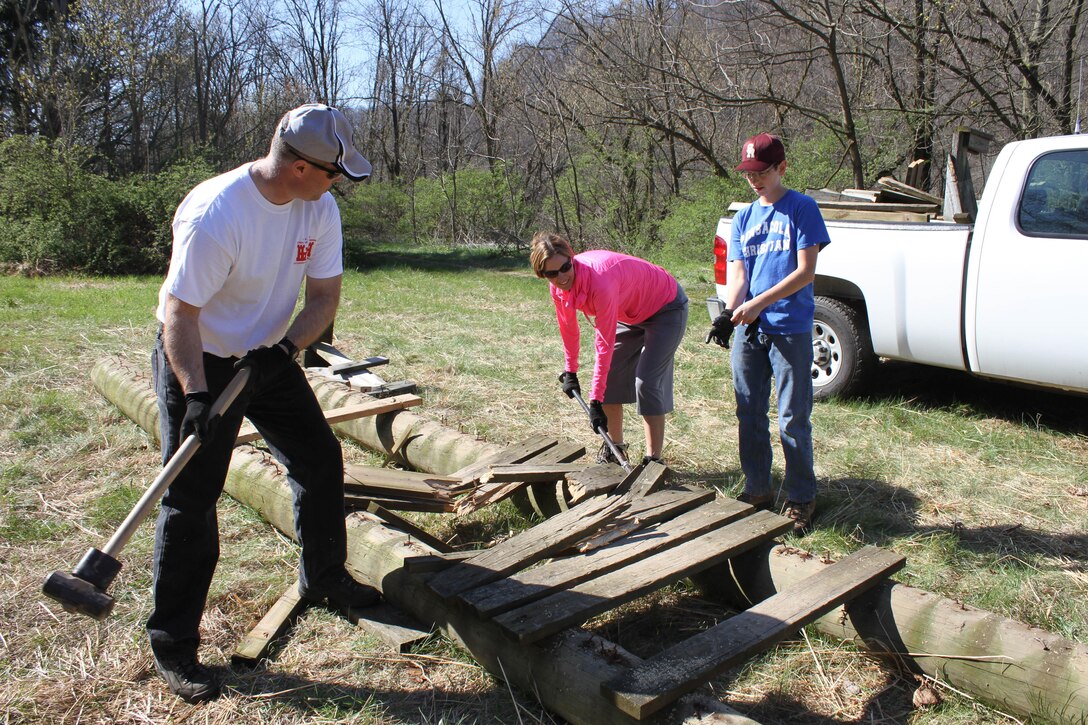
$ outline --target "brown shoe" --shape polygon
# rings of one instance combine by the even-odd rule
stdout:
[[[816,507],[815,500],[805,503],[801,503],[788,501],[782,514],[793,521],[793,532],[796,534],[802,534],[807,531],[815,514]]]
[[[745,492],[739,495],[736,500],[750,505],[758,510],[771,511],[774,497],[772,493],[756,495]]]

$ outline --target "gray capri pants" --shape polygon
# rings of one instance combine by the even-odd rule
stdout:
[[[683,288],[678,284],[676,297],[643,322],[631,325],[617,322],[616,339],[603,404],[621,404],[636,403],[636,413],[646,416],[667,414],[673,410],[674,356],[686,329],[689,301]]]

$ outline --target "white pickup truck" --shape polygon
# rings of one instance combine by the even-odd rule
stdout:
[[[1088,134],[1017,141],[1002,148],[989,173],[974,224],[827,220],[831,244],[820,253],[817,264],[813,378],[815,398],[859,393],[882,357],[966,371],[983,377],[1088,394]],[[726,259],[730,218],[721,218],[714,238],[716,296],[706,300],[711,319],[724,310]]]

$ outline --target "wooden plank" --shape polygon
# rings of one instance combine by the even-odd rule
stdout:
[[[720,672],[776,644],[829,611],[872,587],[903,567],[906,558],[898,554],[875,547],[865,547],[821,572],[819,576],[795,584],[745,611],[669,648],[628,671],[623,677],[605,684],[601,689],[621,710],[638,719],[644,718],[707,681]]]
[[[388,510],[439,513],[451,513],[454,508],[453,502],[440,499],[414,498],[398,498],[390,496],[380,496],[368,494],[356,494],[345,491],[345,506],[352,510],[367,510],[371,503],[375,503]]]
[[[763,510],[752,515],[687,542],[641,559],[629,565],[497,616],[494,620],[507,634],[523,643],[533,642],[569,627],[714,565],[791,529],[792,521]]]
[[[931,219],[929,214],[898,212],[821,209],[821,214],[825,220],[847,220],[893,222],[927,222]]]
[[[877,211],[884,213],[889,212],[926,214],[939,212],[938,204],[931,203],[906,203],[872,202],[858,200],[856,201],[822,201],[817,203],[821,210]]]
[[[507,448],[485,457],[451,474],[451,477],[462,479],[482,473],[490,464],[520,463],[556,445],[560,442],[552,436],[539,434]]]
[[[402,653],[409,651],[412,646],[430,638],[433,625],[424,624],[414,617],[398,609],[384,601],[376,605],[362,609],[348,611],[348,619],[369,634],[379,639],[395,652]]]
[[[393,397],[340,407],[324,411],[325,420],[331,425],[360,418],[409,408],[420,405],[423,400],[417,395],[399,395]],[[239,445],[260,439],[261,435],[252,424],[246,423],[240,430],[235,444]]]
[[[571,502],[575,504],[594,496],[601,495],[616,489],[624,480],[627,475],[620,466],[610,463],[592,465],[579,472],[568,474],[566,478],[566,484],[570,497]]]
[[[604,527],[576,544],[573,549],[579,553],[585,553],[601,547],[659,521],[677,516],[700,506],[714,501],[716,495],[714,489],[700,489],[690,490],[682,488],[674,490],[658,492],[639,499],[632,499],[630,508]]]
[[[240,642],[231,657],[232,664],[253,668],[261,659],[266,657],[271,646],[292,624],[306,605],[301,599],[298,592],[298,580],[296,579],[251,631]]]
[[[386,509],[377,503],[371,502],[367,507],[366,511],[376,516],[391,527],[408,534],[441,553],[448,553],[453,551],[452,547],[444,541],[438,538],[404,518],[397,515]]]
[[[587,554],[552,560],[544,564],[464,593],[460,599],[481,616],[489,617],[542,598],[558,590],[567,588],[617,569],[631,562],[694,538],[752,513],[751,507],[731,499],[723,499],[677,515],[670,510],[675,517],[650,523],[637,533]]]
[[[479,554],[482,550],[463,550],[442,554],[409,556],[405,557],[403,565],[406,571],[413,573],[419,573],[441,571],[453,565],[470,559]]]
[[[664,484],[668,468],[663,464],[651,461],[636,468],[637,474],[632,481],[629,475],[616,490],[619,493],[622,489],[627,499],[635,499],[643,497],[660,489]]]
[[[536,491],[538,486],[555,484],[547,482],[543,483],[514,482],[510,483],[490,483],[481,485],[471,494],[457,503],[456,515],[463,515],[474,511],[484,506],[496,503],[516,493],[528,484],[530,492]],[[524,463],[537,464],[565,464],[582,457],[585,453],[584,445],[566,441],[559,441],[556,445],[546,449],[527,459]]]
[[[430,498],[448,498],[448,484],[458,480],[424,473],[355,464],[345,464],[345,489],[358,493],[373,492],[379,495],[391,495]]]
[[[627,505],[617,498],[607,499],[594,499],[555,516],[538,525],[484,551],[470,561],[460,564],[437,575],[428,582],[431,589],[440,596],[450,599],[460,593],[503,577],[528,565],[565,549],[621,512]]]
[[[586,466],[574,464],[542,464],[534,462],[515,464],[490,464],[487,469],[478,479],[482,483],[506,483],[518,481],[529,483],[535,482],[556,481],[564,478],[567,474],[581,470]]]
[[[943,199],[916,187],[905,184],[891,177],[881,177],[877,183],[881,186],[901,194],[926,202],[940,206],[943,204]]]

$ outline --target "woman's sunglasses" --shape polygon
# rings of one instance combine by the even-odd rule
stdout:
[[[572,260],[568,258],[566,262],[557,269],[553,270],[543,270],[542,272],[543,276],[550,279],[555,278],[560,274],[564,274],[570,271],[572,264]]]

